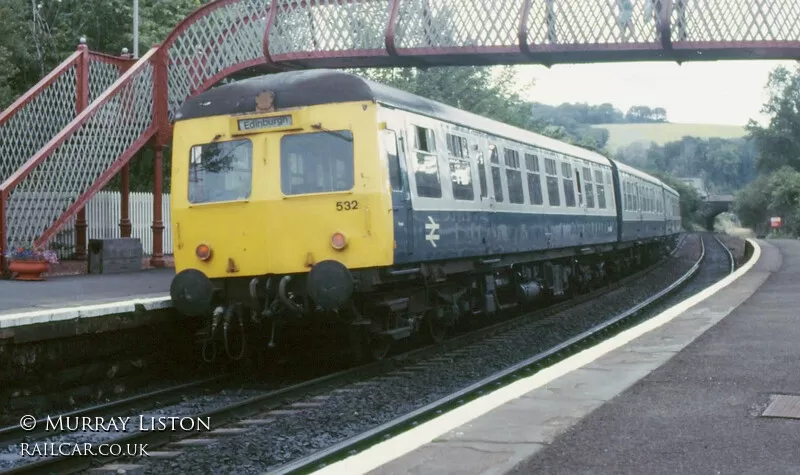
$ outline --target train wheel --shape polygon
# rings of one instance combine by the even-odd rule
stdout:
[[[351,353],[356,363],[367,363],[384,359],[390,350],[392,343],[391,339],[373,332],[366,328],[362,327],[355,327],[350,329],[350,337]]]
[[[445,338],[447,333],[447,326],[443,318],[436,316],[434,312],[429,312],[424,319],[424,325],[427,336],[433,343],[438,344],[442,342]]]
[[[385,358],[392,346],[392,340],[388,337],[367,331],[365,338],[365,344],[368,355],[372,361],[379,361]]]

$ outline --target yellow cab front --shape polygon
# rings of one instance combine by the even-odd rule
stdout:
[[[353,269],[391,264],[393,253],[390,197],[386,189],[387,173],[378,159],[378,136],[375,105],[369,101],[311,106],[262,114],[205,117],[177,122],[174,128],[171,213],[176,271],[190,268],[199,269],[210,278],[280,275],[307,272],[317,261],[336,260]]]

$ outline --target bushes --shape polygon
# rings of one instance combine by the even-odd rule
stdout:
[[[785,166],[770,174],[760,176],[748,186],[736,194],[733,206],[743,225],[753,228],[758,234],[765,234],[769,226],[769,217],[782,217],[782,234],[787,234],[793,236],[800,236],[800,173],[790,166]]]

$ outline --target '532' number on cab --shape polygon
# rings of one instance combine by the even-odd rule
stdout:
[[[354,210],[358,209],[358,201],[354,200],[350,201],[336,201],[336,211],[347,211]]]

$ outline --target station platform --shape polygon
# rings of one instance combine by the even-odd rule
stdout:
[[[0,341],[15,333],[11,330],[21,327],[107,316],[138,313],[171,308],[169,285],[176,271],[172,268],[145,269],[139,272],[115,274],[52,276],[43,281],[31,282],[8,280],[0,280]]]
[[[480,474],[733,473],[800,473],[800,455],[796,445],[800,405],[800,342],[800,316],[797,311],[800,292],[800,240],[757,240],[752,258],[733,274],[645,322],[530,377],[518,381],[324,469],[316,473],[425,474]]]

